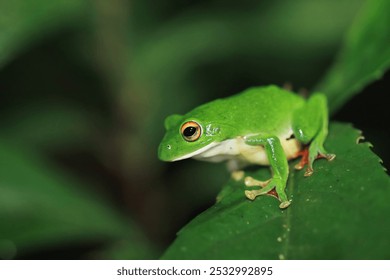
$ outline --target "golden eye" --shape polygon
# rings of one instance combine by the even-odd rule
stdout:
[[[196,141],[201,135],[201,126],[197,123],[193,121],[189,121],[189,122],[184,123],[181,128],[181,133],[183,137],[186,141],[191,142]]]

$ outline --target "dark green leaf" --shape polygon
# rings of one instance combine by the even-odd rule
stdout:
[[[390,19],[389,15],[390,7],[390,1],[386,0],[369,0],[362,9],[359,17],[358,17],[348,33],[341,51],[334,64],[317,87],[318,90],[328,95],[330,112],[333,112],[340,108],[345,102],[360,91],[367,85],[377,79],[381,78],[385,71],[390,65]]]
[[[388,259],[390,254],[388,249],[390,245],[390,220],[385,217],[390,210],[390,180],[380,164],[380,160],[370,149],[370,143],[360,143],[360,133],[348,125],[333,123],[331,127],[326,147],[338,155],[334,161],[319,160],[315,162],[315,172],[310,178],[305,178],[302,171],[291,172],[287,188],[288,195],[294,201],[288,209],[282,211],[278,209],[279,202],[271,196],[259,197],[253,202],[245,199],[243,181],[237,182],[230,180],[219,195],[220,201],[197,217],[180,231],[176,240],[163,256],[164,259]],[[267,179],[270,175],[265,167],[251,174],[260,179]],[[291,162],[291,167],[297,162]]]

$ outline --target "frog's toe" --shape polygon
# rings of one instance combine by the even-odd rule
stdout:
[[[296,156],[299,157],[301,157],[300,162],[293,167],[297,170],[301,170],[308,164],[309,160],[309,151],[307,146],[300,151],[298,152]]]
[[[306,164],[307,163],[304,163],[301,161],[293,167],[297,170],[302,170]]]
[[[231,178],[236,181],[239,181],[244,178],[245,173],[243,172],[245,171],[239,170],[235,171],[234,170],[231,174]]]
[[[336,155],[334,154],[326,154],[325,157],[328,161],[331,161],[335,159],[336,157]]]
[[[284,209],[287,208],[290,204],[291,206],[291,201],[283,201],[279,206],[280,209]]]
[[[305,172],[304,175],[306,177],[307,177],[311,176],[314,172],[313,168],[309,167],[308,167]]]
[[[252,187],[259,186],[263,188],[263,187],[267,186],[271,179],[270,179],[266,181],[262,181],[254,179],[253,177],[247,176],[244,181],[245,185],[248,187]]]
[[[258,193],[254,190],[250,191],[246,190],[248,191],[245,191],[245,194],[247,198],[251,200],[255,200],[255,198],[260,194],[256,194]]]
[[[320,151],[316,154],[318,155],[314,158],[317,159],[321,159],[323,158],[329,160],[327,161],[331,161],[337,156],[334,154],[328,153]]]

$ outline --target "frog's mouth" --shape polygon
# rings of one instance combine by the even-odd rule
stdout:
[[[199,149],[185,155],[179,157],[172,160],[170,161],[177,161],[186,159],[198,156],[205,153],[206,152],[210,150],[219,144],[218,142],[213,142]]]

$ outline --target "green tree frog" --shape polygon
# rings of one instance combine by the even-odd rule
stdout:
[[[323,147],[328,131],[328,113],[326,97],[319,93],[314,94],[307,100],[296,94],[276,86],[267,86],[250,88],[236,95],[207,103],[196,108],[184,115],[172,115],[166,118],[165,123],[166,134],[159,146],[158,154],[160,159],[164,161],[176,161],[191,158],[213,162],[219,162],[226,161],[228,168],[231,172],[237,172],[249,165],[265,165],[270,166],[273,177],[266,181],[259,181],[247,176],[244,181],[245,185],[260,188],[253,190],[246,190],[245,194],[248,199],[253,200],[258,196],[265,195],[274,189],[280,202],[279,208],[283,209],[289,206],[291,202],[286,195],[285,190],[289,173],[288,160],[301,156],[303,160],[295,167],[300,170],[307,164],[305,176],[312,176],[314,160],[321,157],[331,160],[336,156],[327,152]]]

